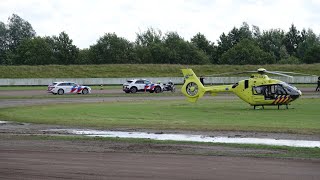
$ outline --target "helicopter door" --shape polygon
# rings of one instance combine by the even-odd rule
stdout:
[[[273,100],[275,98],[274,91],[274,87],[273,87],[270,85],[265,85],[261,86],[253,87],[253,94],[255,95],[254,98],[255,101],[261,100],[263,97],[263,100]],[[260,96],[257,96],[258,95]]]
[[[261,103],[265,100],[263,92],[264,92],[264,90],[265,86],[253,86],[252,89],[253,97],[253,101],[257,103]]]
[[[274,94],[272,93],[272,89],[270,85],[266,85],[268,86],[265,86],[264,90],[263,94],[264,93],[265,100],[269,100],[274,99]]]

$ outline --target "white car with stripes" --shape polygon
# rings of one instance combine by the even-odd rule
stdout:
[[[48,90],[47,90],[49,93],[61,95],[66,94],[87,94],[91,93],[91,88],[87,86],[85,86],[79,85],[73,82],[55,82],[49,85],[48,86]]]
[[[123,85],[123,91],[127,93],[145,92],[147,92],[154,93],[152,92],[158,93],[163,92],[164,88],[164,85],[161,83],[152,83],[151,81],[144,79],[133,79],[131,80],[127,80]]]

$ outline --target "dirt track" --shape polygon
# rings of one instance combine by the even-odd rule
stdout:
[[[265,159],[230,157],[187,155],[163,154],[133,153],[99,152],[79,152],[76,148],[74,152],[67,152],[62,149],[58,151],[53,151],[46,149],[41,149],[32,151],[22,148],[11,147],[10,149],[0,149],[0,179],[133,179],[196,179],[237,179],[241,180],[258,179],[266,179],[270,180],[275,179],[317,179],[320,177],[319,166],[319,161],[291,160]]]
[[[25,135],[30,134],[39,134],[39,130],[47,128],[50,126],[14,124],[16,125],[2,125],[0,128],[0,179],[319,179],[320,175],[320,160],[282,159],[241,157],[248,153],[254,154],[277,153],[281,152],[261,150],[262,151],[251,151],[243,149],[201,145],[167,145],[123,143],[106,141],[90,141],[44,140],[16,139],[15,134]],[[81,96],[79,98],[49,99],[35,99],[31,100],[25,99],[0,100],[0,108],[4,107],[29,104],[87,102],[118,101],[132,101],[156,98],[158,100],[163,100],[175,98],[181,99],[185,98],[180,96],[170,97],[122,97],[88,98]]]
[[[260,158],[240,157],[248,153],[252,154],[269,153],[280,153],[272,150],[252,150],[240,149],[233,147],[226,147],[202,145],[174,144],[141,144],[110,141],[98,141],[78,140],[74,141],[64,140],[38,140],[18,138],[5,134],[0,134],[0,179],[182,179],[274,179],[318,179],[320,176],[320,160],[286,159]]]

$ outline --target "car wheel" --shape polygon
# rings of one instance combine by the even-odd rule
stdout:
[[[136,93],[137,92],[137,88],[135,87],[131,87],[130,90],[131,93]]]
[[[161,92],[161,88],[158,86],[156,86],[154,90],[155,93],[160,93]]]
[[[85,95],[89,93],[88,89],[84,88],[82,91],[82,95],[83,94]]]
[[[64,94],[64,90],[63,89],[59,89],[57,93],[60,95],[63,95]]]

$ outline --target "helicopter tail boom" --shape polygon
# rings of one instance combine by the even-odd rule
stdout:
[[[195,102],[200,98],[207,92],[210,92],[213,96],[220,92],[233,92],[232,87],[232,85],[226,85],[214,86],[204,87],[200,80],[193,71],[192,69],[182,69],[182,74],[183,72],[185,82],[184,83],[181,89],[181,91],[188,99],[188,101],[193,102]]]

